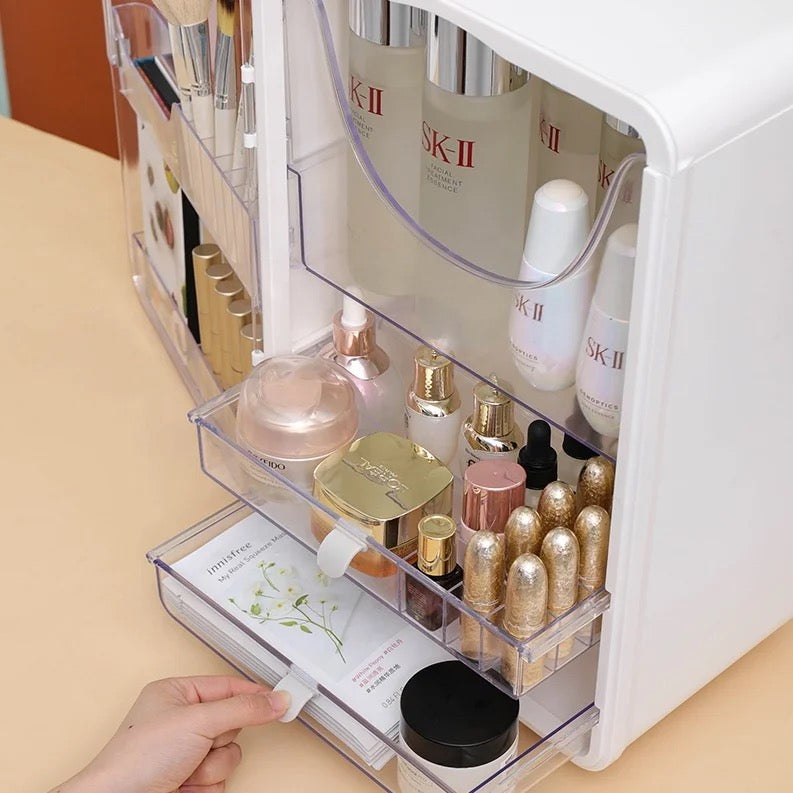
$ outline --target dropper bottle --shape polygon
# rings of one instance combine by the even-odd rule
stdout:
[[[527,431],[527,444],[520,449],[518,456],[518,464],[522,466],[526,473],[526,494],[525,505],[536,509],[542,492],[545,486],[557,480],[557,454],[551,445],[551,432],[549,424],[545,420],[537,419],[530,424]]]
[[[359,416],[359,434],[365,435],[378,431],[386,431],[401,435],[403,406],[402,400],[403,384],[385,351],[376,344],[375,316],[359,302],[348,295],[344,295],[342,309],[333,317],[333,342],[321,350],[320,356],[336,363],[346,371],[360,395]]]

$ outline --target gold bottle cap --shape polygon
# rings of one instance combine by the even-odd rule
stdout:
[[[194,264],[198,264],[202,263],[205,267],[214,264],[221,262],[221,250],[215,243],[206,243],[195,247],[192,251]]]
[[[492,438],[508,436],[514,428],[513,403],[498,387],[499,382],[493,375],[490,382],[481,382],[473,389],[474,405],[472,418],[474,431],[480,435]]]
[[[576,496],[577,507],[579,511],[590,505],[599,506],[611,513],[615,475],[615,466],[611,461],[601,456],[589,459],[580,472],[577,485]]]
[[[193,248],[192,255],[196,293],[199,314],[208,318],[209,311],[208,282],[205,271],[212,265],[222,264],[222,256],[219,246],[212,244],[203,244]]]
[[[580,547],[579,586],[579,600],[583,600],[605,584],[610,528],[610,519],[606,510],[598,506],[590,505],[581,510],[575,522],[574,531]]]
[[[506,568],[509,569],[516,558],[521,555],[528,553],[539,554],[543,538],[543,528],[539,514],[534,508],[526,506],[520,506],[513,510],[508,519],[504,529],[505,541]]]
[[[528,638],[546,623],[548,596],[548,576],[544,565],[540,558],[534,554],[525,554],[518,557],[511,566],[508,574],[503,622],[504,629],[515,638],[523,640]]]
[[[221,262],[214,263],[207,267],[205,271],[205,277],[211,281],[216,282],[221,281],[234,275],[232,268],[227,263],[220,261]]]
[[[468,543],[465,555],[463,596],[466,603],[480,613],[486,614],[496,608],[502,602],[504,582],[504,545],[502,537],[490,531],[478,531]]]
[[[448,515],[437,514],[423,517],[418,523],[418,569],[424,574],[434,577],[440,577],[450,573],[456,568],[456,524]]]
[[[233,300],[228,306],[225,317],[226,325],[225,333],[230,345],[231,361],[231,366],[234,371],[240,374],[243,370],[243,362],[241,358],[240,341],[240,333],[243,327],[250,322],[251,312],[251,301],[246,298]]]
[[[451,361],[430,348],[425,346],[420,346],[414,356],[414,375],[413,392],[418,398],[432,402],[440,402],[449,398],[455,393],[454,374],[454,367]]]
[[[568,529],[558,526],[547,533],[542,543],[540,557],[546,568],[548,575],[548,609],[555,618],[574,606],[578,599],[579,543],[574,533]]]
[[[572,529],[575,521],[576,513],[576,502],[575,495],[571,487],[565,483],[557,480],[546,485],[540,496],[537,509],[544,527],[546,531],[556,527],[561,526]]]
[[[241,283],[235,275],[216,283],[214,288],[217,294],[228,302],[242,295],[244,291]]]

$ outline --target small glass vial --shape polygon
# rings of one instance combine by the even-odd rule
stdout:
[[[498,387],[497,377],[492,376],[490,382],[481,382],[473,389],[474,405],[473,412],[463,424],[461,443],[460,470],[463,474],[467,467],[485,459],[504,459],[516,462],[520,443],[520,433],[514,422],[513,402]]]
[[[449,592],[462,583],[463,573],[462,568],[457,564],[456,549],[456,524],[448,515],[430,515],[422,518],[418,525],[418,557],[415,567],[439,586]],[[417,622],[430,631],[434,631],[442,628],[444,617],[444,602],[442,597],[413,577],[406,577],[406,610]],[[450,609],[447,616],[447,624],[457,619],[458,615],[455,609]]]
[[[639,133],[630,125],[611,115],[604,115],[602,126],[597,181],[597,210],[599,210],[616,170],[624,158],[633,153],[645,153],[645,148]],[[631,173],[620,191],[619,198],[609,224],[609,229],[615,229],[625,224],[638,222],[641,187],[641,173],[637,166]]]
[[[602,119],[602,112],[572,95],[557,88],[549,83],[543,82],[540,98],[538,133],[538,161],[537,182],[538,186],[554,179],[566,179],[581,185],[589,199],[590,222],[594,213]]]
[[[565,433],[562,445],[562,453],[558,460],[558,478],[575,488],[581,471],[586,461],[597,456],[598,453],[579,441],[571,435]]]
[[[418,209],[419,153],[415,142],[421,116],[421,93],[425,69],[424,14],[409,6],[387,0],[349,0],[349,56],[348,97],[350,112],[364,148],[383,184],[410,216],[416,217]],[[351,271],[360,285],[381,295],[401,295],[412,291],[412,263],[416,254],[414,240],[378,198],[351,150],[348,159],[349,254]]]

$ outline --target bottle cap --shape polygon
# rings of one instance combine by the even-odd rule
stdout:
[[[634,222],[617,228],[609,237],[606,244],[594,294],[593,301],[603,313],[618,320],[628,321],[630,314],[635,258],[636,254],[637,226]]]
[[[224,318],[226,322],[226,337],[230,343],[231,365],[234,371],[240,373],[244,372],[244,363],[241,356],[240,335],[242,329],[250,320],[252,307],[250,299],[244,298],[233,300],[229,305]]]
[[[466,527],[475,532],[484,530],[499,533],[503,532],[508,519],[515,508],[522,505],[525,497],[525,473],[521,466],[511,461],[501,460],[482,460],[467,467],[464,475],[462,520]]]
[[[599,454],[578,440],[573,436],[565,433],[562,446],[563,450],[568,456],[578,460],[587,460]]]
[[[510,63],[463,29],[435,14],[429,13],[427,27],[427,79],[442,89],[457,94],[469,96],[491,96],[509,93],[524,86],[528,80],[528,72]]]
[[[432,402],[440,402],[449,398],[455,393],[454,374],[454,368],[452,362],[427,346],[423,346],[418,348],[414,356],[414,375],[413,392],[418,398]]]
[[[588,196],[581,186],[569,180],[555,179],[541,186],[535,193],[525,243],[523,256],[524,264],[541,274],[555,275],[561,272],[570,264],[583,248],[590,230]]]
[[[423,573],[432,577],[440,577],[450,573],[456,568],[456,524],[449,516],[440,514],[424,516],[418,523],[418,556],[417,567]]]
[[[349,0],[349,26],[354,34],[375,44],[396,47],[411,47],[420,46],[424,42],[426,31],[426,13],[410,6],[387,0]]]
[[[543,420],[537,419],[530,424],[527,431],[527,444],[519,450],[518,463],[524,470],[526,475],[526,487],[536,490],[541,490],[548,484],[557,479],[557,455],[551,444],[551,432],[549,424]]]
[[[514,425],[512,400],[496,387],[499,383],[496,377],[492,376],[490,382],[480,382],[473,390],[474,403],[473,414],[473,429],[480,435],[491,438],[505,437],[511,433]]]
[[[614,130],[628,137],[637,139],[641,139],[641,137],[637,130],[627,123],[612,115],[606,114],[605,117],[605,123]]]
[[[343,309],[336,313],[333,320],[333,344],[336,351],[341,355],[349,357],[366,357],[377,347],[375,337],[375,319],[373,313],[364,308],[360,303],[345,295],[343,299]]]

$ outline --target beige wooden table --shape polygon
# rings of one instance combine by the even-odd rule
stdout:
[[[186,391],[139,306],[125,264],[119,167],[114,160],[8,121],[0,119],[0,233],[3,280],[0,296],[2,547],[0,570],[0,627],[2,631],[0,750],[3,789],[15,793],[46,790],[82,766],[109,736],[143,683],[162,676],[226,672],[225,665],[168,617],[158,603],[153,572],[144,558],[145,552],[231,500],[199,471],[194,433],[184,416],[191,405]],[[791,791],[793,784],[793,626],[789,623],[628,749],[617,764],[597,775],[566,766],[535,789],[539,793],[685,793],[703,790],[731,793]],[[298,724],[247,731],[242,741],[246,759],[228,788],[230,793],[343,791],[351,793],[376,789],[369,781]]]

